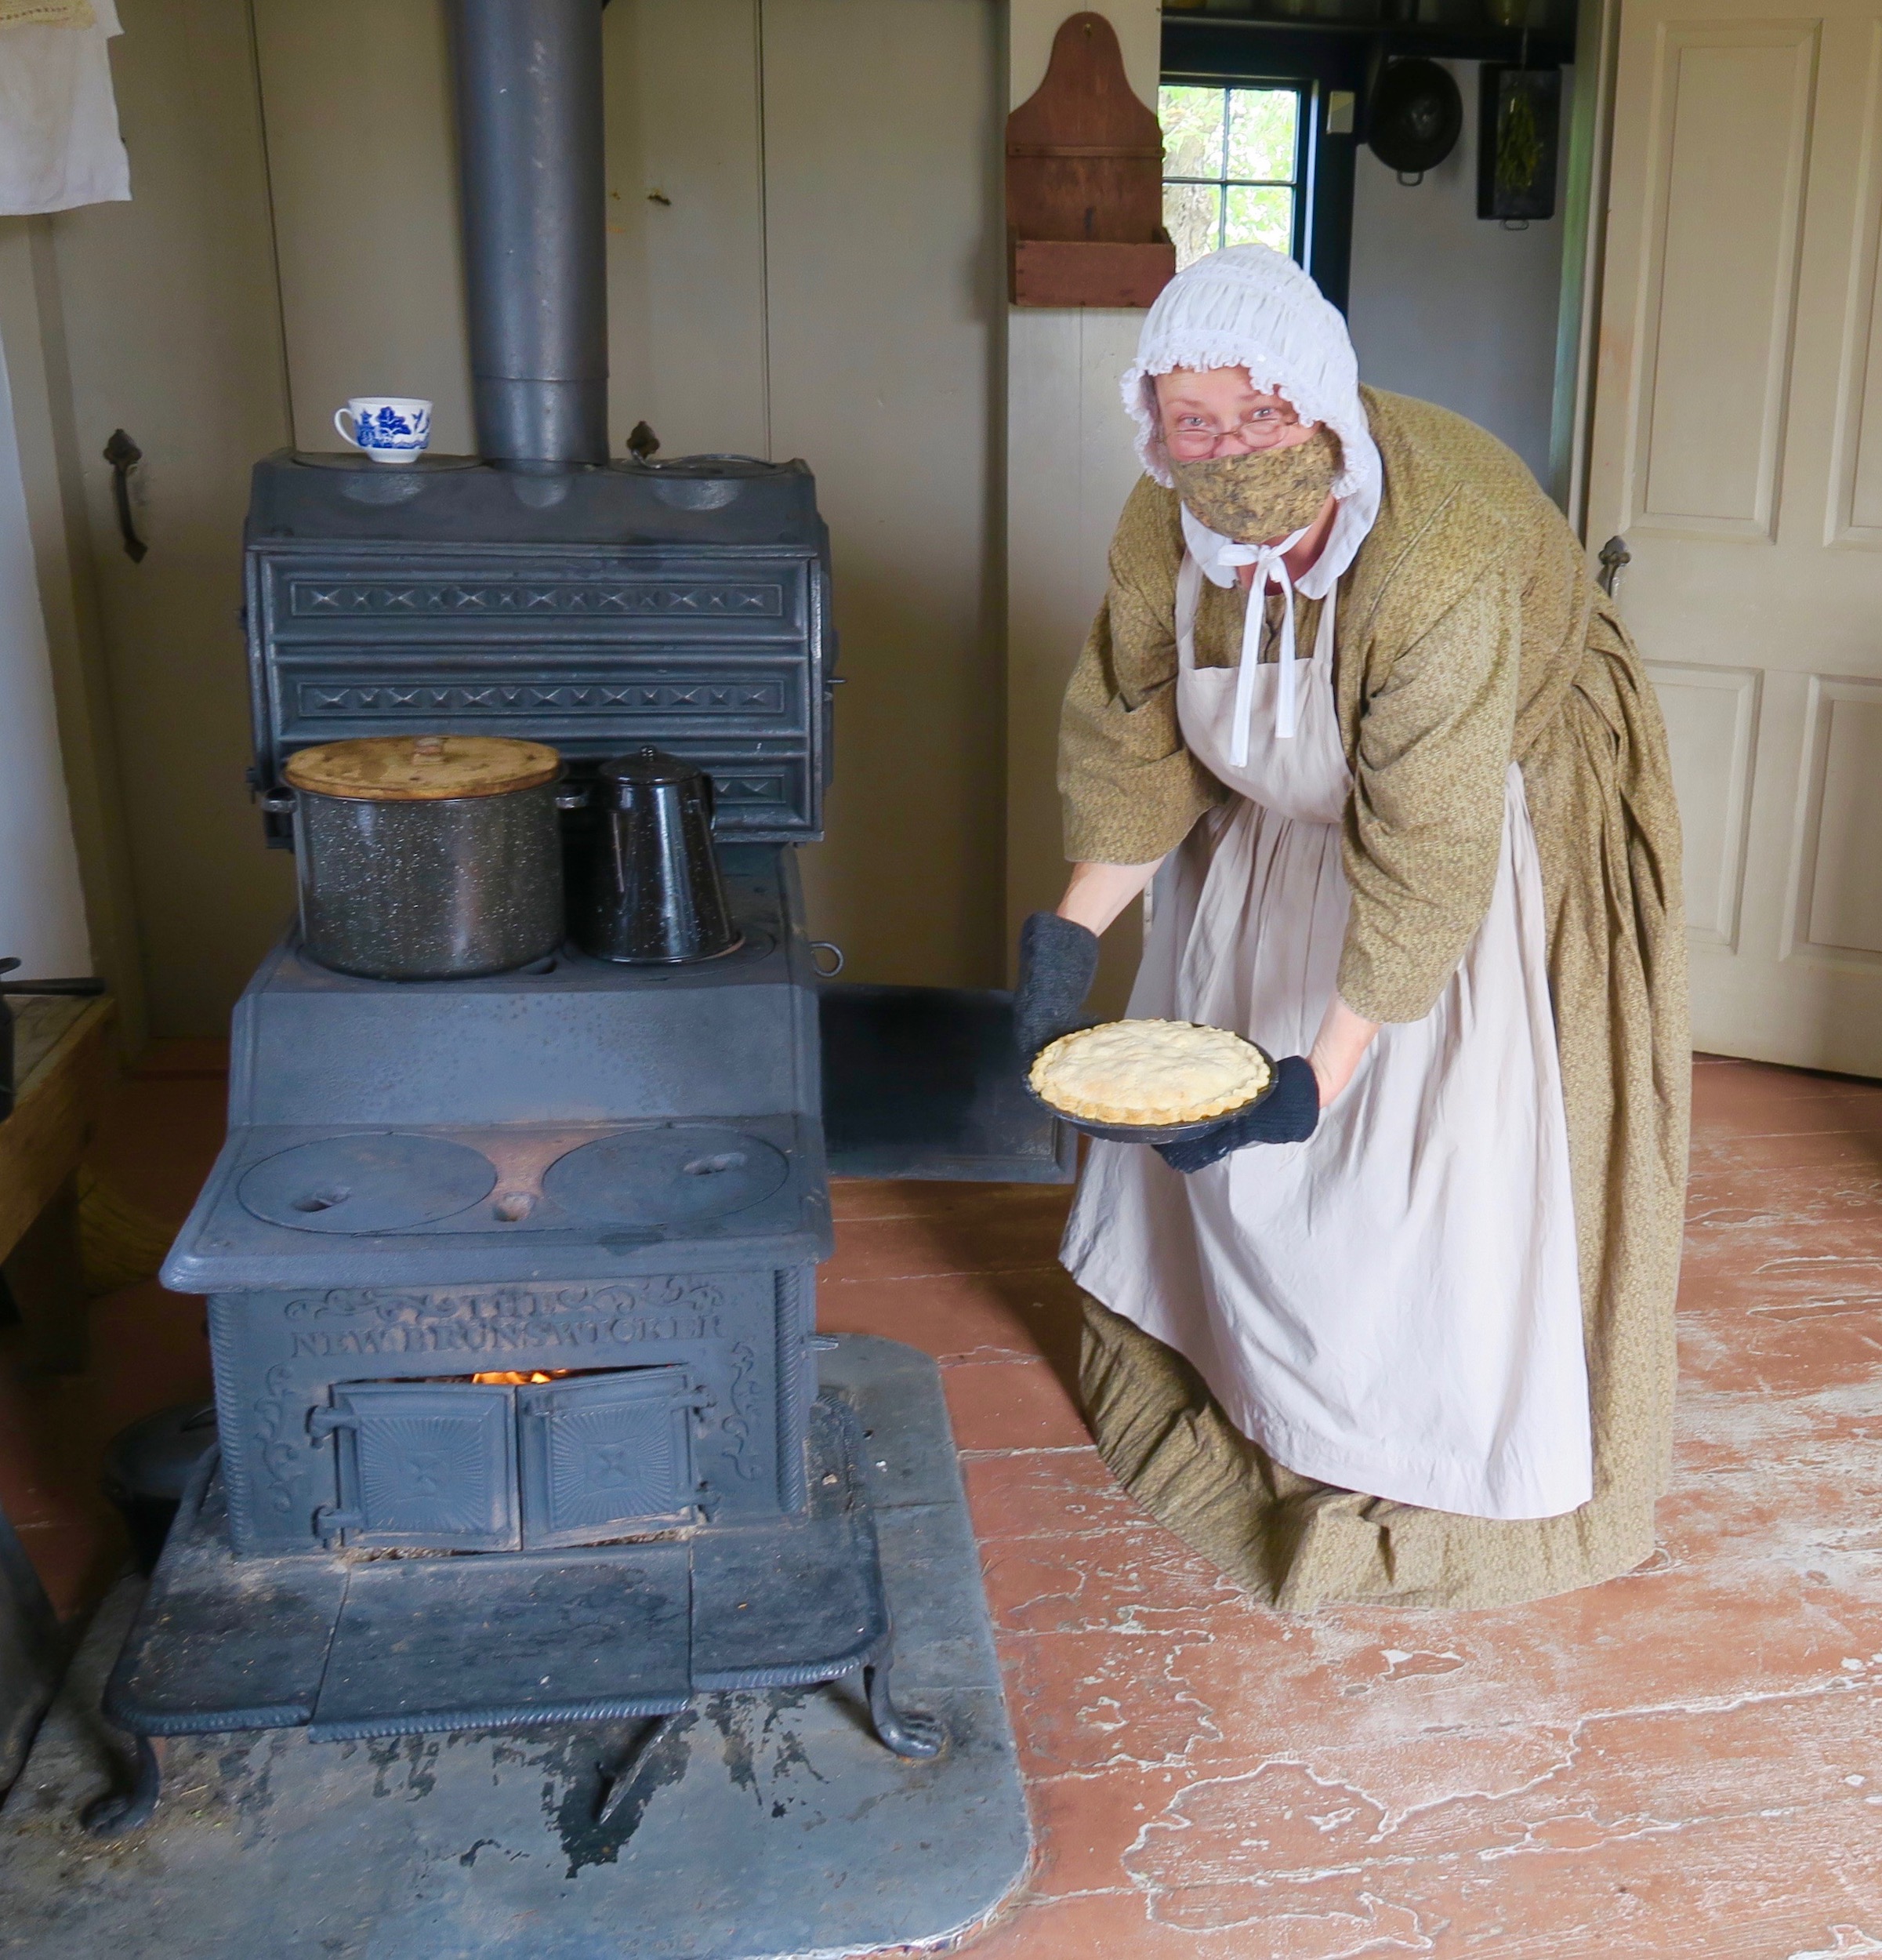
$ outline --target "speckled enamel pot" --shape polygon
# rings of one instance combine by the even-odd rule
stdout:
[[[409,981],[473,977],[516,969],[553,953],[564,937],[564,902],[556,781],[498,793],[401,802],[358,799],[295,789],[294,829],[303,949],[318,964],[364,978]]]

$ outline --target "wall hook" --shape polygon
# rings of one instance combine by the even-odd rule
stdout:
[[[141,561],[147,554],[147,545],[137,533],[132,510],[129,486],[129,472],[142,461],[143,452],[123,429],[114,430],[102,454],[113,471],[113,495],[125,553],[134,563]]]

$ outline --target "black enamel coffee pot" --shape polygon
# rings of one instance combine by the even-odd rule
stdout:
[[[741,940],[731,918],[711,833],[713,800],[710,781],[697,766],[651,746],[601,763],[590,799],[596,828],[586,874],[574,906],[574,936],[582,950],[594,956],[626,964],[670,964],[713,958],[734,949]]]

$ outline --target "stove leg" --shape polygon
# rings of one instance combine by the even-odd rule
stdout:
[[[114,1839],[143,1827],[151,1820],[158,1801],[162,1766],[157,1748],[151,1739],[140,1734],[132,1737],[135,1751],[132,1781],[129,1790],[110,1792],[86,1806],[80,1819],[86,1834],[100,1839]]]
[[[891,1697],[889,1682],[890,1663],[886,1661],[863,1669],[865,1688],[872,1720],[879,1740],[892,1752],[905,1759],[926,1760],[938,1755],[946,1739],[945,1728],[937,1719],[923,1713],[898,1711]]]
[[[635,1788],[640,1772],[651,1751],[691,1711],[684,1709],[655,1717],[647,1722],[612,1769],[604,1768],[601,1790],[597,1799],[595,1821],[597,1825],[606,1825],[626,1802]]]

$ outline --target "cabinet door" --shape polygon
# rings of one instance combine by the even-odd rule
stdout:
[[[839,1176],[1064,1183],[1075,1174],[1075,1137],[1028,1094],[1012,1033],[1011,994],[991,990],[825,983],[819,989],[825,1145],[830,1171]]]
[[[530,1548],[591,1543],[643,1529],[691,1521],[696,1486],[691,1452],[690,1379],[684,1368],[651,1367],[525,1387],[517,1391],[522,1526],[524,1544]]]
[[[520,1544],[514,1448],[513,1391],[506,1387],[461,1383],[357,1384],[335,1391],[333,1424],[337,1443],[340,1508],[323,1521],[352,1545],[480,1551],[518,1549]]]

